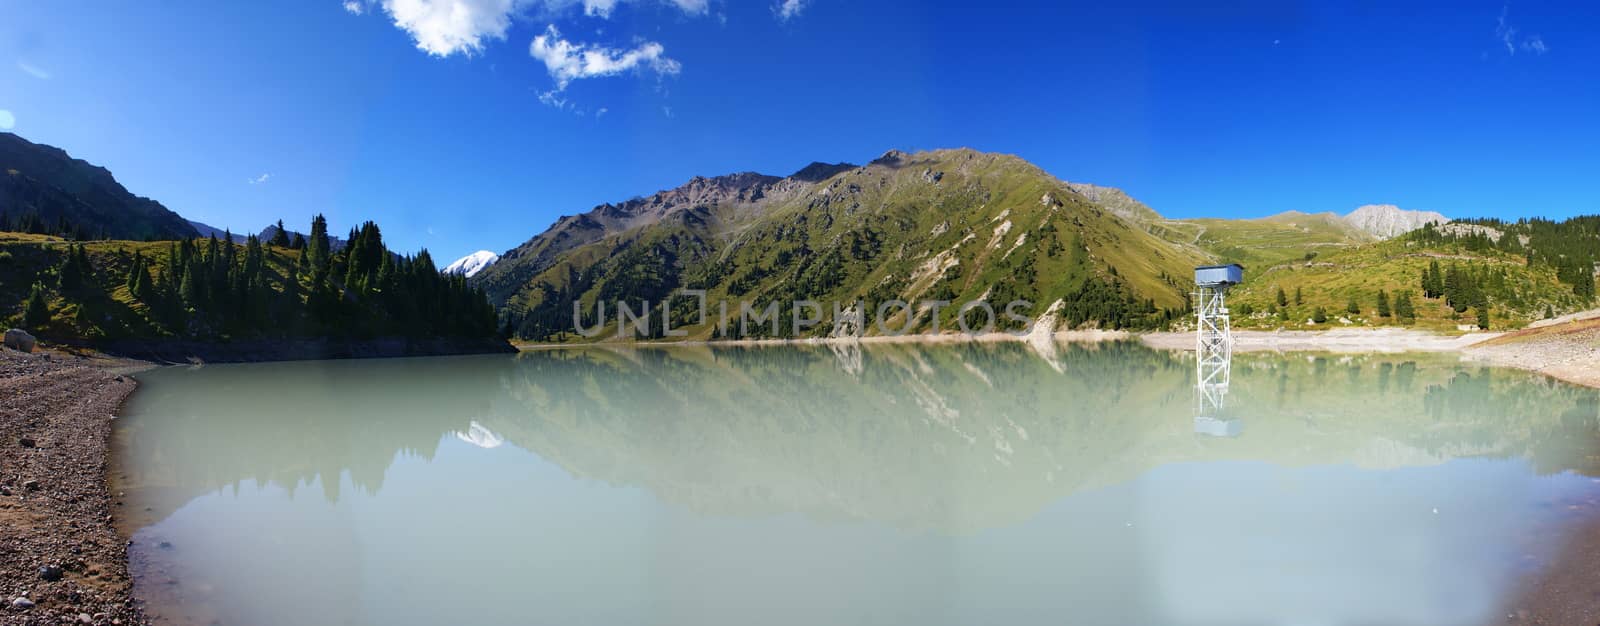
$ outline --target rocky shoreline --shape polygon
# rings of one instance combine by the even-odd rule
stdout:
[[[111,423],[123,400],[137,388],[135,380],[118,372],[137,364],[46,353],[31,354],[0,348],[0,595],[0,622],[7,624],[144,624],[149,622],[131,595],[132,581],[127,568],[127,541],[114,526],[115,499],[107,484]]]

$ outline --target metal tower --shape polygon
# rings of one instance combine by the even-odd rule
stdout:
[[[1196,416],[1195,425],[1196,432],[1215,435],[1230,436],[1238,433],[1238,422],[1221,418],[1224,401],[1230,381],[1232,341],[1229,314],[1225,299],[1228,289],[1242,281],[1243,267],[1236,265],[1198,266],[1195,271],[1195,298],[1197,350]]]

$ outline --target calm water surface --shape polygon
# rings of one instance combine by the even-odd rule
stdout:
[[[1593,448],[1600,416],[1595,393],[1525,374],[1424,357],[1239,356],[1221,409],[1198,406],[1193,359],[1125,344],[1047,349],[1005,344],[953,346],[583,349],[501,356],[204,366],[150,371],[118,424],[119,477],[129,518],[139,525],[131,555],[140,596],[173,624],[1467,624],[1491,621],[1600,494]]]

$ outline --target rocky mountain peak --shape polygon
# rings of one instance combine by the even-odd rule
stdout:
[[[1391,238],[1419,228],[1428,223],[1442,224],[1450,222],[1449,218],[1437,212],[1405,210],[1394,205],[1383,204],[1362,206],[1343,217],[1348,223],[1358,229],[1383,239]]]
[[[821,162],[813,162],[788,177],[791,179],[806,182],[819,182],[832,177],[842,172],[858,168],[853,164],[844,162],[833,164]]]

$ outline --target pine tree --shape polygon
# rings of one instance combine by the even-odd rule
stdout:
[[[307,252],[310,257],[309,261],[313,270],[325,273],[329,268],[331,261],[331,251],[330,242],[327,231],[327,223],[324,215],[318,214],[313,218]]]
[[[1547,304],[1545,308],[1544,319],[1554,319],[1555,315],[1553,308],[1550,304]]]
[[[138,282],[137,277],[142,268],[143,264],[142,254],[137,250],[131,263],[129,273],[125,283],[126,287],[130,293],[134,293]]]
[[[268,245],[279,248],[286,248],[290,247],[291,243],[283,222],[281,219],[277,221],[274,233]]]
[[[23,323],[31,330],[37,330],[49,322],[51,316],[45,298],[43,285],[36,281],[33,285],[25,306]]]
[[[191,265],[183,270],[179,288],[179,295],[184,305],[196,309],[201,308],[200,296],[197,273],[199,268],[195,265]]]
[[[298,250],[304,250],[306,243],[304,236],[298,233],[297,232],[290,246],[291,249]]]
[[[1297,307],[1303,305],[1303,301],[1301,288],[1297,286],[1294,296],[1294,303]]]
[[[1276,296],[1276,305],[1281,308],[1288,305],[1287,296],[1283,288],[1280,286],[1277,291]]]
[[[1349,315],[1358,315],[1361,313],[1361,309],[1354,295],[1348,299],[1346,310]]]
[[[87,262],[87,256],[80,243],[76,245],[69,245],[67,256],[58,272],[59,286],[63,293],[76,291],[84,285],[88,273]]]
[[[1385,291],[1380,289],[1377,296],[1377,314],[1382,318],[1390,318],[1392,313],[1390,308],[1389,299]]]
[[[1395,313],[1405,324],[1415,320],[1415,311],[1409,291],[1400,291],[1395,298]]]
[[[1490,326],[1490,314],[1487,306],[1479,306],[1477,309],[1477,325],[1479,329],[1487,330]]]
[[[1312,317],[1312,321],[1318,324],[1326,323],[1327,319],[1327,315],[1325,309],[1319,306],[1314,309]]]

